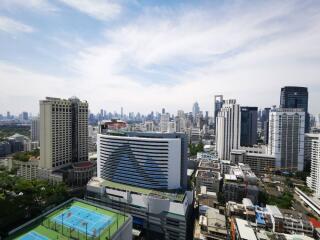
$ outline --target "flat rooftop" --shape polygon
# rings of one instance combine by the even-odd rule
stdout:
[[[220,163],[217,161],[206,161],[202,160],[202,162],[201,160],[198,167],[201,168],[209,168],[216,169],[220,169]]]
[[[124,224],[128,221],[129,216],[117,211],[96,205],[95,204],[78,199],[71,199],[46,213],[30,221],[18,228],[10,232],[8,239],[30,240],[34,239],[39,240],[60,239],[61,240],[73,239],[77,240],[88,239],[110,239],[115,233],[119,231]]]
[[[102,186],[118,190],[134,192],[137,193],[156,197],[164,199],[168,199],[172,201],[180,202],[184,202],[183,201],[185,197],[185,191],[181,190],[160,190],[148,189],[129,185],[113,182],[106,180],[100,179],[102,180],[101,184]]]
[[[219,172],[215,172],[207,170],[197,170],[196,177],[211,178],[220,179],[220,174]]]
[[[257,239],[254,231],[252,227],[250,226],[248,221],[237,218],[236,219],[237,229],[238,229],[241,239],[255,240]]]

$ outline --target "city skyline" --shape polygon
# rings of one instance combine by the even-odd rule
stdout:
[[[0,112],[4,113],[9,110],[13,115],[25,111],[38,114],[39,100],[48,96],[68,98],[74,95],[88,101],[91,112],[96,113],[102,108],[109,112],[118,111],[123,107],[125,113],[131,111],[145,114],[153,110],[160,111],[163,106],[168,112],[173,113],[180,109],[190,112],[194,102],[199,102],[200,110],[209,111],[211,116],[214,106],[214,95],[223,94],[226,99],[235,98],[241,106],[257,106],[261,108],[279,105],[281,86],[306,86],[309,91],[309,112],[316,115],[320,112],[320,107],[317,101],[320,91],[319,70],[317,66],[319,55],[320,21],[319,2],[313,1],[299,1],[281,2],[277,1],[248,3],[235,1],[224,3],[209,1],[204,1],[199,4],[194,1],[159,2],[95,1],[80,1],[66,0],[52,1],[40,0],[28,2],[19,0],[1,0],[0,9],[0,75],[3,79],[0,91]]]

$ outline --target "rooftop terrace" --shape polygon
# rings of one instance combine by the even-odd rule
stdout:
[[[39,240],[58,239],[62,240],[73,239],[79,240],[90,239],[94,240],[97,239],[111,239],[128,221],[131,217],[120,212],[78,199],[71,199],[19,227],[10,232],[8,239],[30,240],[35,239]]]
[[[97,180],[99,180],[101,185],[102,186],[118,190],[125,191],[133,192],[145,195],[152,196],[164,199],[168,199],[172,201],[180,202],[184,202],[183,201],[185,197],[185,191],[181,190],[160,190],[148,189],[129,185],[113,182],[107,180],[99,179]],[[89,185],[91,181],[94,181],[98,179],[96,177],[89,182]]]

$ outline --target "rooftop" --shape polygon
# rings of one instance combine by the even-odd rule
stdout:
[[[198,167],[201,168],[211,169],[215,169],[219,170],[220,168],[220,163],[217,161],[206,161],[202,160],[202,162],[201,160]]]
[[[181,190],[156,190],[143,188],[124,184],[113,182],[99,178],[95,177],[90,180],[88,184],[95,187],[100,187],[102,186],[114,189],[125,191],[133,192],[145,195],[148,195],[158,197],[164,199],[168,199],[172,201],[181,202],[183,202],[185,195],[185,191]]]
[[[42,215],[30,221],[18,228],[10,232],[8,239],[58,239],[62,240],[73,239],[77,240],[96,237],[100,237],[102,239],[111,238],[114,234],[120,230],[123,225],[127,222],[130,217],[129,216],[114,210],[103,207],[78,199],[71,199]],[[74,222],[76,218],[78,221]]]
[[[221,179],[220,178],[220,174],[219,172],[215,172],[207,170],[197,170],[196,175],[196,177],[211,178]]]
[[[241,239],[244,239],[257,240],[255,233],[248,221],[237,218],[236,219],[237,229],[238,229]]]

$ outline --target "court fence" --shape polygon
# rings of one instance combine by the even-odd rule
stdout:
[[[126,216],[121,214],[116,213],[116,217],[111,218],[111,222],[107,227],[103,227],[99,229],[93,231],[89,231],[87,224],[83,226],[85,226],[85,231],[81,230],[78,228],[74,228],[61,223],[55,220],[51,217],[47,217],[42,220],[41,225],[51,230],[55,231],[68,238],[68,239],[79,240],[110,240],[112,239],[112,235],[118,231],[121,226],[125,221]],[[67,205],[65,209],[67,209],[71,206]],[[123,218],[123,222],[121,224],[121,218]]]

